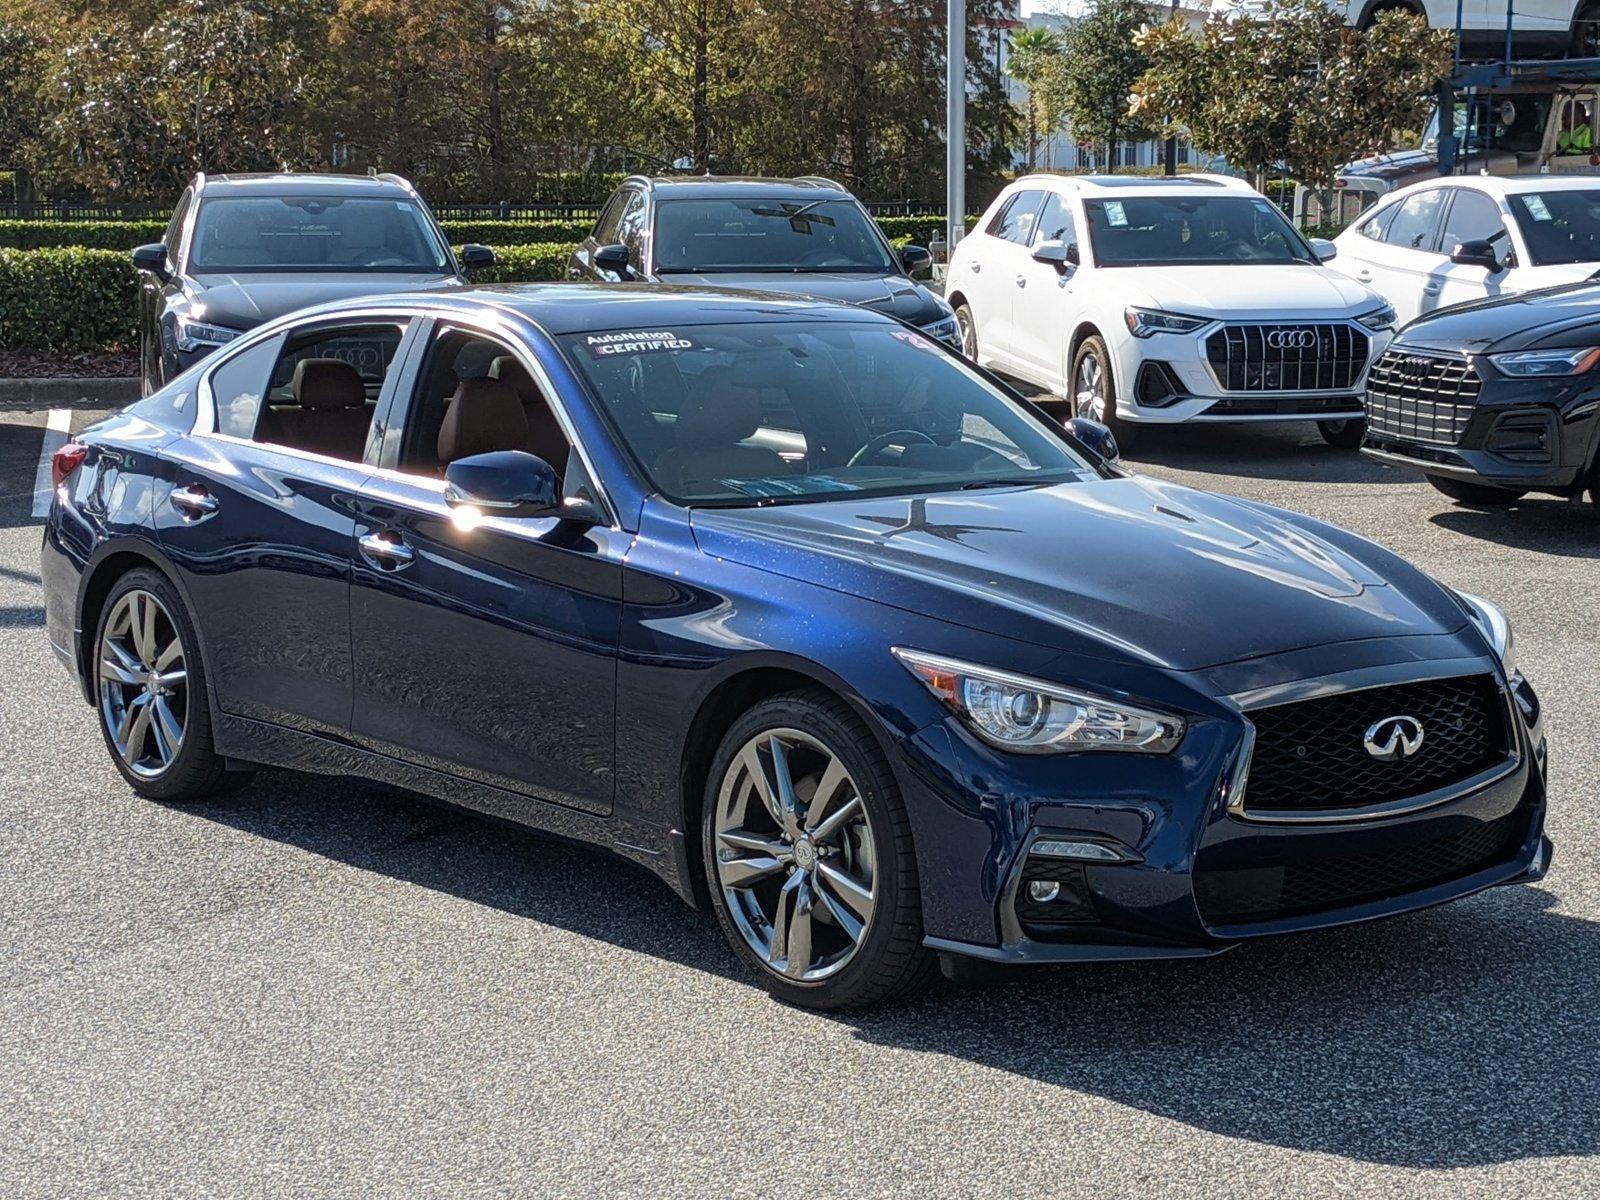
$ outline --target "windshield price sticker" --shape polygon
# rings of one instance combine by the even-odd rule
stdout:
[[[902,329],[890,330],[891,336],[901,341],[925,351],[939,353],[938,348],[926,335]]]
[[[1542,222],[1547,222],[1553,219],[1547,205],[1542,196],[1534,193],[1525,197],[1525,205],[1534,220]]]
[[[1126,227],[1128,223],[1124,207],[1121,201],[1108,201],[1105,205],[1105,211],[1109,224],[1114,227]]]
[[[675,352],[694,348],[692,341],[673,331],[627,331],[589,335],[584,343],[595,358],[650,353]]]

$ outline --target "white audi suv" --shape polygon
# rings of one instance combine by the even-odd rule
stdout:
[[[1103,421],[1127,444],[1141,426],[1196,421],[1316,421],[1329,444],[1353,447],[1361,443],[1365,373],[1392,335],[1394,310],[1370,288],[1323,265],[1335,253],[1331,242],[1307,242],[1276,206],[1242,181],[1212,174],[1161,178],[1034,175],[1009,185],[952,253],[946,286],[968,356],[987,367],[1045,389],[1081,415]]]

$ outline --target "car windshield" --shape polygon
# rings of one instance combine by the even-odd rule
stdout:
[[[659,273],[806,272],[879,273],[898,270],[872,220],[851,200],[739,199],[664,200],[658,204],[654,234],[655,257]]]
[[[566,335],[564,349],[657,489],[680,503],[735,506],[832,498],[1047,484],[1081,477],[1091,467],[1049,426],[920,333],[888,324],[814,322],[777,327],[771,324],[671,325]]]
[[[290,197],[221,197],[203,201],[198,212],[188,267],[193,272],[281,272],[296,271],[448,273],[453,270],[448,252],[419,203],[401,199],[294,196]]]
[[[1526,243],[1534,265],[1543,265],[1600,262],[1600,189],[1552,190],[1510,195],[1507,199]]]
[[[1096,265],[1100,266],[1275,264],[1316,262],[1314,256],[1277,207],[1263,197],[1219,196],[1154,196],[1088,200],[1085,204]]]

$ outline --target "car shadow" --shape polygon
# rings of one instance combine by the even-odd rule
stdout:
[[[1171,428],[1153,427],[1141,430],[1137,444],[1124,452],[1124,460],[1134,469],[1147,465],[1212,475],[1331,484],[1414,482],[1415,474],[1400,472],[1362,456],[1357,450],[1327,446],[1313,425],[1299,423],[1285,426],[1194,424]]]
[[[1600,558],[1600,520],[1585,502],[1575,502],[1558,497],[1528,495],[1506,508],[1449,507],[1428,518],[1433,524],[1455,533],[1511,548],[1567,557],[1593,559]]]
[[[1258,943],[1209,960],[1083,966],[1021,972],[989,987],[941,984],[919,999],[874,1012],[815,1017],[841,1023],[865,1043],[957,1058],[1068,1092],[1089,1094],[1227,1137],[1381,1164],[1438,1170],[1600,1151],[1600,1025],[1592,1017],[1600,982],[1600,925],[1561,914],[1539,887],[1498,889],[1445,908],[1373,925]],[[596,848],[573,845],[440,807],[378,785],[265,770],[235,797],[182,810],[393,878],[753,986],[711,921],[685,908],[655,877]],[[1029,1087],[1014,1094],[1048,1107],[1050,1095]]]

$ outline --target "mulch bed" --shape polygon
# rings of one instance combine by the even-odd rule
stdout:
[[[76,355],[52,356],[0,351],[0,378],[108,378],[131,377],[139,374],[139,361],[136,355],[115,353],[92,353]]]

